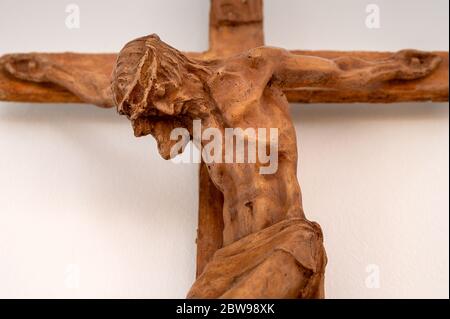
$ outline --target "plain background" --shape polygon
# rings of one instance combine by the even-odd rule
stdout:
[[[196,165],[176,165],[159,158],[153,138],[135,139],[127,120],[114,112],[84,105],[41,105],[0,103],[0,297],[61,297],[183,298],[194,280],[198,190]],[[300,153],[299,178],[303,189],[305,208],[309,218],[320,223],[324,230],[329,260],[326,285],[327,298],[449,298],[449,171],[448,104],[409,103],[400,105],[292,105],[292,112],[297,129]],[[70,30],[65,27],[67,1],[0,0],[0,52],[57,51],[116,52],[129,40],[150,33],[158,33],[163,40],[182,50],[201,51],[207,49],[208,0],[95,0],[74,0],[81,8],[81,29]],[[422,0],[372,1],[381,8],[381,29],[368,29],[365,25],[367,1],[357,0],[337,1],[265,0],[266,43],[291,49],[392,50],[411,48],[448,51],[449,4],[447,0]]]

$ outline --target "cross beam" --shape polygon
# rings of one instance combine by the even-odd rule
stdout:
[[[448,101],[448,85],[449,65],[448,52],[434,52],[441,57],[443,61],[438,69],[431,76],[412,81],[393,81],[359,90],[331,90],[327,88],[311,90],[300,88],[289,89],[285,92],[290,103],[384,103],[426,101],[441,102]],[[228,56],[245,50],[264,45],[263,18],[263,0],[211,0],[210,23],[209,29],[210,47],[208,51],[203,53],[187,53],[188,56],[203,59]],[[4,67],[5,57],[0,59],[0,101],[32,102],[47,103],[83,103],[84,101],[67,90],[52,83],[37,83],[21,80],[10,74]],[[66,69],[77,69],[80,73],[87,72],[101,74],[109,77],[118,54],[85,54],[67,53],[51,54],[33,53],[60,65]],[[321,51],[293,51],[293,53],[322,57],[331,59],[340,58],[358,58],[371,61],[385,59],[392,56],[392,52],[355,52]]]
[[[449,72],[449,65],[448,52],[435,52],[443,61],[437,70],[428,77],[411,81],[390,81],[375,87],[366,88],[361,90],[331,90],[326,88],[311,90],[300,88],[289,89],[285,91],[290,103],[383,103],[406,102],[422,102],[426,101],[439,102],[448,102],[449,92],[448,82]],[[43,103],[85,103],[81,99],[62,87],[52,83],[38,83],[22,80],[15,77],[2,67],[5,56],[0,61],[0,101]],[[54,54],[36,53],[36,54],[61,65],[66,69],[75,68],[80,72],[90,72],[110,76],[117,54],[86,54],[66,53]],[[327,58],[346,57],[360,58],[367,60],[377,60],[389,58],[394,53],[386,52],[349,52],[327,51],[292,51],[296,53]],[[207,59],[218,55],[213,50],[205,53],[189,53],[190,56]]]

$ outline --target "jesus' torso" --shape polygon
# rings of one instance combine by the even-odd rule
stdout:
[[[269,63],[260,57],[247,54],[231,58],[218,64],[209,80],[208,85],[214,105],[218,112],[212,112],[212,117],[210,125],[219,127],[222,131],[226,128],[256,129],[263,128],[278,128],[278,170],[273,174],[261,175],[257,164],[213,164],[207,166],[212,180],[224,195],[224,245],[230,244],[250,234],[261,230],[288,218],[304,217],[301,202],[300,188],[297,179],[297,143],[295,130],[289,116],[288,102],[283,92],[275,85],[271,83],[273,69]]]

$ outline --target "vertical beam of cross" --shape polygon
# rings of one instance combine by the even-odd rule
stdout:
[[[208,53],[211,56],[222,58],[250,49],[264,45],[263,16],[263,0],[211,0],[209,34],[210,48]]]

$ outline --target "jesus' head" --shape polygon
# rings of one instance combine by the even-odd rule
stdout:
[[[201,100],[204,95],[204,87],[202,78],[209,73],[208,67],[199,61],[190,59],[174,48],[161,41],[157,35],[151,35],[133,40],[126,45],[119,54],[115,68],[113,72],[112,89],[115,102],[119,113],[126,116],[131,120],[136,137],[151,134],[156,138],[161,155],[165,158],[170,158],[168,150],[172,144],[169,137],[172,130],[177,127],[186,127],[191,119],[192,108],[195,108],[196,101]]]

